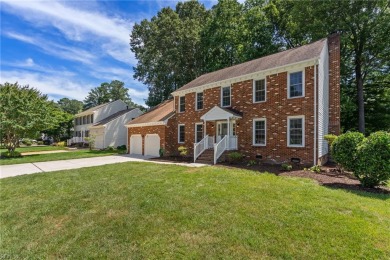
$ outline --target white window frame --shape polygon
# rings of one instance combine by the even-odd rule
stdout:
[[[184,126],[184,137],[185,135],[185,124],[178,124],[178,143],[181,144],[185,143],[185,136],[184,138],[184,142],[180,142],[180,127],[183,126]]]
[[[263,103],[267,101],[267,85],[266,76],[265,78],[261,78],[255,79],[253,81],[253,86],[252,93],[253,99],[253,103]],[[261,81],[259,80],[264,80],[265,84],[265,100],[263,101],[256,101],[256,81]]]
[[[179,104],[178,104],[179,106],[178,111],[179,109],[179,113],[184,113],[185,111],[186,99],[184,94],[183,96],[179,96]],[[184,98],[184,111],[181,111],[181,99]]]
[[[266,146],[267,142],[267,122],[266,118],[256,118],[254,119],[253,120],[252,137],[252,145],[255,146]],[[259,121],[264,121],[265,131],[265,143],[263,144],[259,144],[255,143],[255,123]]]
[[[304,115],[300,115],[298,116],[288,116],[287,119],[287,147],[305,147],[305,117]],[[302,119],[302,145],[300,145],[290,144],[290,119]]]
[[[195,92],[195,110],[198,111],[203,110],[204,106],[204,92],[202,91],[198,91],[200,92]],[[197,105],[198,103],[198,94],[201,93],[203,94],[203,104],[201,109],[198,109]]]
[[[222,107],[231,107],[231,99],[232,97],[231,86],[224,86],[226,87],[221,87],[221,92],[220,90],[221,96],[221,101],[220,99],[221,103],[220,102],[221,106]],[[223,89],[225,88],[229,88],[229,92],[230,94],[229,99],[230,97],[229,105],[225,106],[223,106]]]
[[[289,71],[287,77],[287,83],[288,99],[300,98],[305,97],[305,69],[301,69],[299,70]],[[296,72],[302,72],[302,95],[300,96],[291,97],[290,94],[290,74],[294,73],[298,73]]]
[[[197,133],[197,127],[198,125],[202,125],[202,130],[203,136],[202,140],[204,137],[204,127],[202,122],[198,123],[195,123],[195,131],[194,131],[195,133],[194,137],[195,135],[195,140],[194,140],[196,144],[197,142],[197,136],[198,138]]]

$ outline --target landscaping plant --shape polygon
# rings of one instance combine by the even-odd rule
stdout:
[[[390,132],[379,131],[372,134],[369,137],[364,139],[358,147],[356,157],[357,157],[356,164],[354,168],[354,174],[359,180],[363,186],[368,187],[374,187],[380,185],[385,185],[390,179]]]
[[[284,163],[284,164],[281,165],[282,169],[286,171],[291,171],[293,168],[293,166],[289,164]]]
[[[243,159],[243,154],[239,152],[232,152],[228,154],[228,156],[229,162],[235,164],[233,163],[238,163],[242,161]]]
[[[188,151],[187,147],[183,146],[180,146],[178,149],[179,152],[181,156],[185,157],[188,153]]]
[[[336,138],[333,142],[331,148],[331,153],[332,157],[344,170],[353,171],[357,161],[356,158],[356,153],[358,145],[363,141],[364,137],[363,133],[355,132],[348,132],[341,135]]]

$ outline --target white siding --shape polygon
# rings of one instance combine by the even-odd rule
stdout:
[[[94,148],[97,149],[101,149],[105,148],[105,146],[104,141],[105,143],[104,136],[104,128],[92,128],[90,131],[90,136],[94,136],[95,137],[95,141]]]
[[[129,122],[132,118],[136,118],[142,114],[142,113],[138,108],[132,110],[127,113],[122,115],[106,124],[105,131],[105,148],[109,146],[113,146],[115,148],[120,145],[126,145],[127,131],[127,127],[126,129],[125,124]]]
[[[322,157],[328,153],[328,145],[326,140],[324,140],[324,135],[328,134],[329,114],[329,64],[328,45],[324,43],[324,47],[321,53],[319,62],[318,71],[318,158]]]
[[[127,108],[127,104],[120,100],[117,100],[106,105],[94,112],[94,123],[96,123],[113,114],[122,110],[126,109]]]

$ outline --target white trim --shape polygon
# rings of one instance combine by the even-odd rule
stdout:
[[[185,137],[183,142],[180,142],[180,126],[184,126],[184,135],[185,133],[185,124],[178,124],[178,143],[181,144],[185,143]]]
[[[153,126],[162,125],[166,125],[166,122],[167,120],[163,121],[153,122],[140,123],[136,124],[124,125],[128,128],[136,127]]]
[[[231,84],[230,86],[220,87],[221,91],[220,89],[221,100],[220,101],[221,107],[231,107],[231,96],[232,98]],[[230,92],[229,99],[230,97],[229,105],[225,106],[223,104],[223,89],[225,88],[229,88],[229,94]]]
[[[204,106],[204,91],[199,91],[195,93],[195,111],[199,111],[203,110]],[[203,98],[202,102],[203,102],[201,110],[200,108],[199,110],[197,106],[198,100],[198,94],[201,93],[203,94],[202,98]]]
[[[287,119],[287,147],[305,147],[305,117],[304,115],[300,115],[298,116],[288,116]],[[302,119],[302,145],[291,145],[290,142],[290,119]]]
[[[266,75],[271,75],[290,70],[300,69],[304,69],[305,67],[312,66],[313,61],[317,60],[321,57],[316,57],[311,59],[276,67],[243,75],[242,75],[228,79],[218,81],[186,89],[180,91],[176,91],[171,94],[174,96],[178,96],[199,91],[204,91],[204,90],[222,86],[225,85],[231,85],[231,84],[247,80],[250,80],[254,78],[263,77]]]
[[[253,121],[252,128],[252,145],[255,146],[266,146],[267,142],[267,122],[266,118],[255,118],[251,121]],[[263,144],[259,144],[255,143],[255,123],[259,121],[264,121],[265,139],[265,143]]]
[[[267,84],[266,77],[264,78],[253,79],[253,83],[252,92],[253,99],[252,100],[254,104],[259,103],[263,103],[267,101]],[[255,94],[256,86],[256,81],[261,81],[259,80],[264,80],[265,88],[265,100],[263,101],[256,101],[255,99],[256,95],[255,97],[256,92]]]
[[[203,135],[202,139],[203,139],[205,135],[204,136],[204,131],[203,127],[204,127],[202,122],[198,122],[200,123],[195,123],[195,132],[194,136],[195,138],[194,143],[197,143],[197,127],[198,125],[202,125],[202,129]]]
[[[287,98],[290,99],[300,98],[305,97],[305,68],[301,69],[303,70],[294,70],[288,71],[287,76]],[[290,74],[294,73],[298,73],[296,72],[302,72],[302,95],[300,96],[291,97],[290,94]]]
[[[316,165],[317,163],[317,124],[317,62],[315,62],[314,67],[314,150],[314,158],[313,165]]]
[[[179,105],[178,109],[179,113],[184,113],[185,111],[186,100],[185,95],[183,95],[179,97]],[[181,111],[181,98],[184,98],[184,111]]]

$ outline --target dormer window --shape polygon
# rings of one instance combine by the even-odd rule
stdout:
[[[221,106],[223,107],[227,107],[231,106],[231,87],[229,86],[225,87],[222,87],[221,90]]]
[[[288,84],[288,98],[292,98],[303,97],[304,95],[304,75],[303,71],[299,71],[297,72],[289,73]]]
[[[185,96],[181,96],[179,99],[179,112],[185,112]]]

